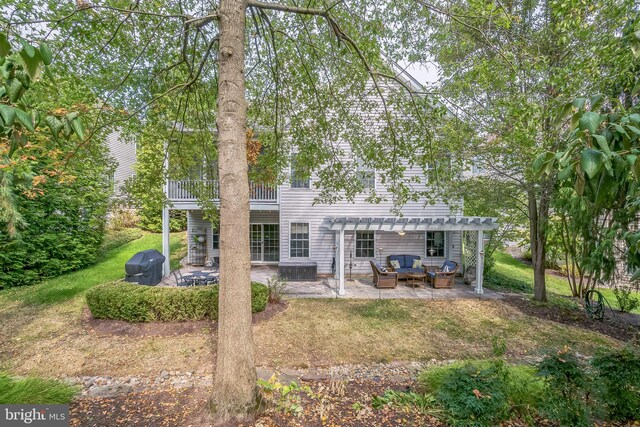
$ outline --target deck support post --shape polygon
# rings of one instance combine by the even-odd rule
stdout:
[[[163,276],[165,277],[169,276],[170,272],[170,231],[169,212],[169,208],[165,206],[162,211],[162,252],[165,257],[165,261],[163,265]]]
[[[339,254],[337,262],[338,271],[339,279],[339,284],[338,295],[343,296],[346,294],[345,287],[345,277],[344,273],[345,257],[345,244],[344,233],[345,235],[344,228],[339,231],[339,239],[338,248]]]
[[[478,294],[483,294],[483,282],[484,260],[484,244],[483,240],[484,238],[483,234],[483,230],[478,230],[476,246],[476,283],[475,292]]]

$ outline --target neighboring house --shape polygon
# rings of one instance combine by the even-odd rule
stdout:
[[[122,196],[122,187],[127,179],[131,177],[135,174],[134,167],[136,160],[136,144],[125,141],[121,138],[121,132],[116,130],[107,135],[106,139],[110,154],[116,163],[116,168],[112,177],[114,197],[118,198]]]
[[[254,183],[250,184],[250,251],[252,264],[280,265],[280,271],[295,279],[311,279],[316,275],[334,276],[339,282],[339,294],[345,295],[345,276],[352,273],[358,275],[371,274],[370,260],[376,260],[386,267],[388,255],[401,254],[420,255],[425,264],[441,265],[446,258],[463,264],[463,239],[466,244],[467,260],[476,260],[476,292],[482,293],[482,256],[483,232],[498,228],[494,218],[463,217],[445,202],[424,206],[422,202],[410,202],[402,207],[402,217],[394,216],[392,202],[366,203],[366,195],[359,195],[354,203],[314,204],[319,192],[314,186],[317,175],[304,180],[296,171],[293,160],[288,182],[273,188]],[[186,210],[188,223],[188,263],[202,265],[219,257],[220,250],[218,231],[203,216],[203,212],[193,194],[194,181],[170,181],[166,182],[165,191],[171,205],[163,210],[163,252],[169,260],[169,238],[168,221],[170,209]],[[375,170],[362,170],[364,180],[382,197],[389,196]],[[420,175],[422,190],[429,185],[421,169],[408,169],[407,174]],[[211,181],[215,201],[217,196],[217,182]],[[169,274],[169,263],[165,262],[165,275]],[[408,78],[412,87],[418,83]],[[343,144],[343,149],[348,150],[348,144]]]
[[[631,282],[631,278],[639,268],[635,266],[631,266],[627,258],[628,244],[625,240],[617,242],[616,247],[616,260],[617,258],[616,269],[614,279],[614,285],[630,286],[631,285],[640,286],[640,281]],[[630,225],[630,231],[637,231],[640,227],[640,216],[638,216],[633,224]]]

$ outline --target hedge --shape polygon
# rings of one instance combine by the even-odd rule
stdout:
[[[93,317],[97,319],[113,319],[133,322],[201,320],[207,318],[215,320],[218,316],[218,286],[204,286],[183,288],[169,287],[151,287],[120,281],[99,285],[89,290],[86,295],[87,303]],[[252,282],[252,313],[261,312],[266,308],[268,297],[268,288],[263,284],[256,282]]]

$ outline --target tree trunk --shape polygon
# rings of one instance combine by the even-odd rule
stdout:
[[[548,204],[546,209],[543,201],[538,204],[534,190],[528,190],[528,207],[530,226],[530,236],[532,260],[534,271],[534,299],[538,301],[547,302],[546,289],[545,263],[546,253],[546,218],[548,218]]]
[[[246,124],[247,104],[245,98],[244,51],[246,0],[221,0],[219,11],[219,83],[217,124],[219,145],[220,207],[220,268],[218,338],[216,372],[211,406],[216,422],[220,424],[251,415],[255,408],[257,391],[252,328],[249,235],[249,196],[248,167],[246,153]]]

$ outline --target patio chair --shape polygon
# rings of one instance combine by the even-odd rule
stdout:
[[[458,269],[458,264],[453,261],[446,260],[441,267],[433,266],[426,266],[427,274],[426,281],[435,288],[452,288],[454,284],[454,279]]]
[[[373,272],[373,281],[374,285],[378,288],[396,288],[398,283],[398,273],[394,272],[390,272],[385,270],[375,261],[371,260],[370,262]]]
[[[176,282],[176,287],[181,287],[194,286],[194,284],[193,280],[189,277],[185,277],[182,275],[180,270],[176,270],[172,270],[171,273],[174,277]]]

